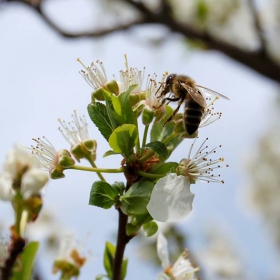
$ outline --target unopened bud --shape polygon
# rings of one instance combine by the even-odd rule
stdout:
[[[144,125],[148,125],[153,121],[154,117],[155,114],[153,110],[148,108],[149,107],[145,107],[142,113],[142,122]]]

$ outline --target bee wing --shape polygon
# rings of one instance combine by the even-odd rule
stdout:
[[[203,96],[206,97],[216,96],[220,98],[223,98],[229,100],[229,98],[228,97],[217,92],[203,86],[197,85],[196,86]]]
[[[207,104],[203,95],[197,88],[195,88],[188,86],[184,83],[181,83],[181,84],[188,93],[196,103],[197,103],[202,107],[206,107],[207,105]]]

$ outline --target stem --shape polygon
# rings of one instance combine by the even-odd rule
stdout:
[[[116,252],[114,258],[113,271],[113,275],[112,280],[121,280],[122,266],[125,248],[128,243],[133,237],[134,236],[127,236],[126,233],[126,226],[128,218],[128,216],[123,213],[119,207],[118,210],[119,214],[118,233],[117,239]]]
[[[96,172],[113,173],[122,173],[124,172],[124,168],[123,167],[114,169],[102,168],[87,167],[83,166],[75,165],[67,169],[81,170],[84,171]]]
[[[170,135],[161,142],[164,143],[166,146],[167,144],[167,143],[174,139],[177,135],[178,137],[178,134],[177,133],[173,133]]]
[[[142,147],[144,147],[146,143],[148,133],[149,127],[149,125],[145,125],[145,127],[142,143]]]
[[[155,152],[151,150],[152,151],[150,151],[139,159],[139,162],[143,162],[155,154]]]
[[[142,176],[146,178],[150,178],[155,179],[164,177],[166,174],[157,174],[147,173],[140,170],[139,169],[137,173]]]
[[[88,161],[89,161],[93,168],[97,168],[97,167],[91,156],[87,156],[89,157],[86,157]],[[102,174],[100,173],[102,172],[96,172],[101,181],[107,182],[106,181]]]
[[[138,136],[136,146],[136,152],[139,152],[140,148],[140,141]],[[139,136],[139,132],[138,121],[136,118],[135,124],[137,128],[137,132]]]

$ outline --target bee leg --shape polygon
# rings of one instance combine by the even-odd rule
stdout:
[[[184,99],[180,98],[175,98],[171,101],[178,101],[180,99],[181,99],[177,107],[173,112],[171,116],[166,120],[163,126],[164,126],[170,121],[174,118],[178,111],[184,101]],[[172,99],[170,98],[170,99],[166,98],[168,100]],[[177,100],[173,100],[175,99]]]

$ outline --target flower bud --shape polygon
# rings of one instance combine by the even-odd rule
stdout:
[[[153,120],[155,114],[154,111],[147,107],[145,107],[142,113],[142,123],[145,125],[149,125]]]
[[[92,92],[91,99],[92,97],[92,103],[95,103],[95,99],[99,101],[103,101],[105,100],[103,92],[103,89],[102,88],[98,88],[96,91]]]
[[[105,85],[105,88],[111,93],[116,94],[114,95],[119,95],[119,88],[118,83],[114,80],[109,80],[111,81],[107,81]]]
[[[74,146],[71,150],[71,151],[73,155],[77,161],[80,161],[80,159],[85,158],[91,157],[91,158],[94,162],[96,158],[96,154],[97,142],[94,140],[88,139]]]
[[[59,153],[58,166],[62,167],[63,168],[67,168],[71,167],[75,165],[75,161],[71,156],[70,152],[69,151],[64,149],[65,150],[61,150]]]

